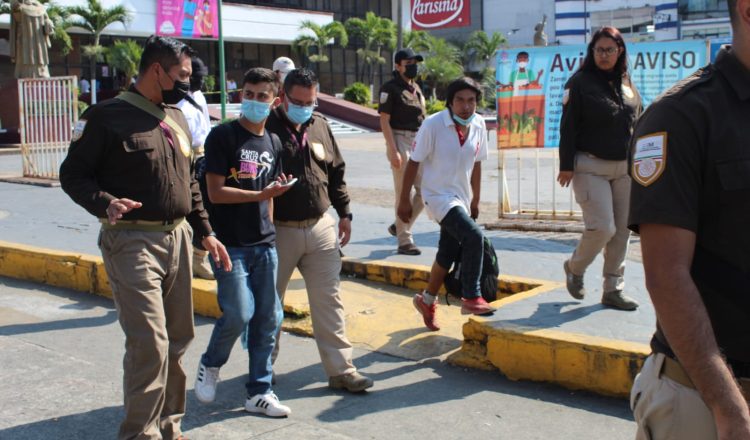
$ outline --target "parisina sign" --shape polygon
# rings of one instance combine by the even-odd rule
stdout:
[[[411,14],[412,30],[427,30],[444,28],[469,26],[471,24],[470,15],[470,0],[412,0]]]

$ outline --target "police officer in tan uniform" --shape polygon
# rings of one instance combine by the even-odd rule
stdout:
[[[341,248],[349,242],[353,216],[350,210],[350,199],[344,178],[345,163],[326,119],[314,110],[317,100],[317,78],[311,70],[302,68],[290,71],[285,78],[281,105],[272,111],[266,123],[266,129],[280,138],[282,144],[281,161],[283,174],[294,176],[296,182],[286,193],[274,199],[273,211],[278,257],[278,274],[277,289],[282,301],[293,271],[299,269],[307,290],[314,335],[324,369],[329,378],[329,388],[344,389],[350,392],[360,392],[373,386],[373,381],[358,372],[352,361],[352,346],[346,337],[345,316],[340,294]],[[327,212],[332,205],[339,219],[337,228],[336,220]],[[278,355],[278,337],[273,359]]]
[[[395,208],[397,209],[404,173],[417,132],[425,118],[425,100],[419,86],[415,81],[418,69],[418,62],[424,61],[422,56],[407,48],[398,51],[394,58],[395,68],[392,79],[381,87],[379,102],[380,125],[386,142],[387,155],[393,176],[395,195]],[[411,230],[413,223],[424,208],[420,188],[421,172],[414,183],[414,191],[411,196],[412,215],[408,224],[396,216],[396,220],[387,230],[398,239],[398,253],[406,255],[418,255],[422,253],[414,243]]]
[[[117,308],[119,322],[125,334],[124,381],[125,418],[120,426],[118,440],[143,439],[182,439],[181,422],[185,412],[186,394],[186,376],[181,360],[194,334],[191,281],[192,233],[199,234],[202,244],[216,262],[228,271],[232,266],[223,245],[215,238],[203,206],[198,185],[191,173],[191,144],[189,127],[181,111],[174,106],[188,93],[193,49],[172,38],[151,36],[146,42],[140,63],[138,80],[127,92],[89,108],[75,127],[69,152],[60,169],[62,189],[76,202],[102,221],[99,244]]]
[[[750,0],[728,0],[733,31],[733,44],[723,48],[714,63],[700,70],[665,93],[644,114],[636,128],[631,150],[632,197],[629,224],[633,230],[640,233],[647,286],[657,314],[657,330],[651,342],[653,352],[647,359],[632,388],[631,403],[638,426],[637,439],[724,440],[750,439],[750,411],[747,400],[750,393],[750,190]]]

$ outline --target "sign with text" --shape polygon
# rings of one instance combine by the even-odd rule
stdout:
[[[429,30],[456,27],[468,26],[471,24],[470,5],[470,0],[411,0],[411,21],[413,30]]]
[[[566,82],[578,69],[584,60],[587,49],[585,45],[534,47],[498,51],[496,72],[498,121],[498,148],[537,147],[557,147],[559,143],[559,130]],[[630,76],[641,96],[645,108],[661,93],[678,81],[688,76],[707,63],[707,43],[702,40],[685,41],[632,43],[627,46]]]
[[[218,39],[218,21],[217,0],[157,0],[157,25],[156,34],[166,36],[189,39]]]

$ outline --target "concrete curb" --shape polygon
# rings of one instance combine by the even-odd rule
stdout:
[[[628,395],[633,379],[650,350],[647,345],[574,334],[545,329],[532,329],[508,326],[473,316],[463,327],[464,340],[461,349],[449,357],[449,362],[457,365],[488,370],[498,370],[512,380],[527,380],[551,382],[573,389],[586,390],[601,394],[623,397]],[[59,251],[0,241],[0,275],[86,292],[111,298],[112,294],[101,257]],[[363,261],[344,259],[342,270],[345,274],[415,290],[424,289],[430,269],[425,266],[378,261]],[[499,281],[499,300],[492,304],[499,307],[557,288],[560,284],[529,279],[503,276]],[[196,279],[193,286],[194,309],[196,314],[217,318],[221,313],[217,305],[215,282]],[[285,306],[285,312],[295,315],[298,319],[285,319],[283,330],[312,337],[312,330],[307,311]]]

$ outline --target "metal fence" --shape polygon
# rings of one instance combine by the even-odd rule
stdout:
[[[502,218],[531,219],[581,220],[581,213],[574,199],[572,187],[561,188],[557,181],[559,167],[558,148],[531,148],[529,149],[501,149],[498,154],[499,190],[498,216]]]
[[[20,121],[19,126],[24,177],[57,179],[60,165],[66,154],[71,140],[72,130],[78,119],[77,80],[75,76],[19,80],[19,103]]]

